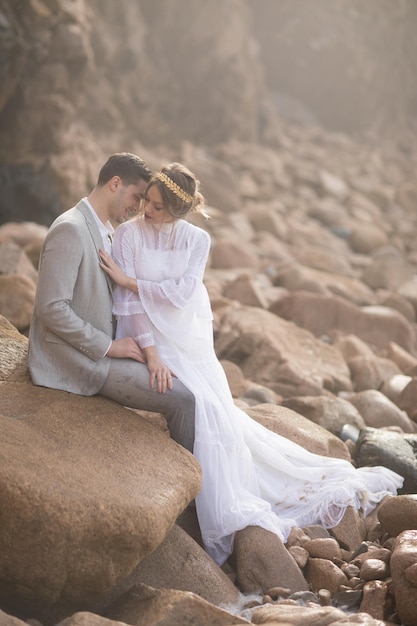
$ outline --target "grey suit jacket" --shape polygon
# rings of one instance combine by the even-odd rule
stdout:
[[[29,335],[28,365],[34,384],[68,391],[84,395],[93,395],[101,388],[107,377],[110,365],[110,358],[104,356],[113,336],[111,280],[99,266],[99,248],[103,248],[101,234],[88,206],[82,200],[76,206],[59,216],[50,227],[42,249],[34,309]]]

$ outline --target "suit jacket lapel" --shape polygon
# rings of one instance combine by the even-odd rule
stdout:
[[[97,256],[100,262],[99,249],[103,249],[103,243],[100,231],[94,218],[89,207],[85,203],[82,199],[76,206],[83,216],[85,220],[87,228],[93,241],[94,246],[97,252]],[[113,293],[113,285],[112,281],[107,273],[103,270],[111,293]]]

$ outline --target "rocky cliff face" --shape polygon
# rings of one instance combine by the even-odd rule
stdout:
[[[146,148],[178,146],[183,141],[210,146],[230,140],[277,143],[276,114],[344,130],[356,130],[410,119],[416,100],[417,88],[412,80],[416,55],[412,36],[417,10],[412,0],[339,1],[318,0],[312,13],[309,0],[281,1],[227,0],[193,0],[143,0],[17,0],[0,0],[0,178],[2,189],[0,201],[0,222],[25,219],[47,224],[94,184],[97,170],[108,153],[121,150],[137,151],[146,156]]]
[[[417,3],[408,0],[402,1],[381,0],[376,2],[364,0],[316,0],[313,4],[307,0],[264,0],[260,11],[258,0],[248,0],[253,14],[253,33],[260,45],[262,63],[265,68],[266,83],[280,113],[302,122],[314,122],[330,129],[351,132],[373,130],[384,131],[403,124],[416,113],[417,87],[414,78],[416,70],[416,41],[413,34],[417,21]]]

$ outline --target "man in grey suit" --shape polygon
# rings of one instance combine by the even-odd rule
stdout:
[[[155,387],[150,389],[150,377],[142,352],[133,338],[113,339],[112,286],[110,278],[100,266],[99,249],[111,250],[112,223],[121,223],[137,211],[151,173],[141,158],[129,153],[119,153],[111,156],[100,171],[97,183],[89,196],[57,218],[50,227],[42,249],[34,310],[29,333],[28,365],[34,384],[88,396],[99,394],[112,399],[125,406],[162,413],[166,417],[172,438],[192,452],[194,441],[194,422],[195,402],[193,394],[175,378],[169,383],[156,380]]]

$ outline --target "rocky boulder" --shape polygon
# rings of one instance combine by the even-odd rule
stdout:
[[[398,496],[387,496],[378,507],[378,518],[383,527],[390,536],[396,536],[407,530],[417,530],[417,494],[407,494]]]
[[[177,517],[198,492],[200,485],[200,468],[193,456],[174,442],[149,421],[109,400],[97,397],[84,397],[60,391],[36,387],[29,383],[2,382],[0,398],[0,459],[1,526],[0,603],[18,616],[36,617],[49,625],[77,610],[86,609],[124,577],[162,542],[171,530]]]
[[[387,429],[378,429],[367,427],[360,432],[359,438],[356,444],[355,455],[358,466],[381,465],[386,466],[400,474],[404,477],[404,484],[401,492],[411,494],[417,492],[417,460],[415,451],[417,448],[417,435],[413,434],[405,434]]]
[[[0,381],[4,381],[8,378],[13,378],[20,375],[28,379],[27,360],[27,355],[28,339],[18,331],[14,325],[0,314]]]
[[[313,453],[325,456],[330,456],[351,461],[351,457],[349,451],[343,441],[327,429],[316,423],[307,416],[303,415],[301,410],[297,412],[286,406],[265,403],[267,404],[259,404],[246,410],[247,414],[261,424],[270,430],[298,444]]]
[[[248,624],[248,621],[221,608],[214,606],[194,593],[168,589],[157,589],[141,584],[125,594],[105,615],[112,620],[117,620],[117,625],[121,622],[135,626],[165,626],[169,624],[177,624],[183,626],[192,626],[196,624],[202,624],[216,626],[229,626],[237,624]],[[70,621],[67,626],[72,626]]]
[[[106,608],[114,605],[121,596],[141,584],[145,584],[157,589],[172,589],[191,592],[196,594],[207,601],[217,606],[236,606],[239,602],[239,592],[237,588],[226,574],[191,536],[176,523],[165,540],[149,555],[143,559],[131,573],[114,588],[108,596],[102,599],[101,604],[97,605],[96,610],[101,613],[106,612]]]
[[[359,307],[338,296],[329,296],[299,291],[289,294],[286,298],[282,298],[270,307],[271,311],[285,319],[289,319],[301,327],[307,329],[315,335],[320,336],[328,334],[332,330],[340,330],[347,334],[354,334],[366,342],[379,348],[384,348],[393,341],[412,354],[416,348],[415,334],[412,326],[402,314],[390,308],[376,305],[363,307]]]
[[[237,308],[230,308],[222,319],[222,326],[216,339],[216,349],[219,357],[239,363],[245,375],[252,380],[269,387],[283,396],[298,395],[320,395],[325,388],[335,393],[339,391],[351,389],[349,370],[339,351],[315,337],[308,331],[263,309],[242,306]]]
[[[416,611],[417,599],[417,530],[407,530],[398,535],[396,540],[392,556],[390,561],[393,587],[397,606],[398,613],[403,623],[409,626],[417,626],[417,615]]]

